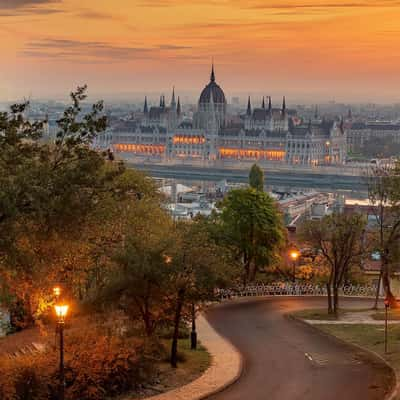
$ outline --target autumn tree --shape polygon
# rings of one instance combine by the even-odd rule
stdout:
[[[192,307],[214,299],[215,289],[224,285],[232,278],[222,249],[220,249],[210,237],[205,225],[196,221],[192,223],[180,222],[175,225],[175,243],[171,250],[168,264],[169,274],[169,292],[168,301],[172,308],[173,314],[173,331],[170,360],[173,367],[177,367],[179,329],[181,322],[185,317],[190,319],[192,315]]]
[[[246,189],[238,189],[230,191],[223,201],[219,205],[219,213],[214,215],[214,222],[217,230],[216,233],[220,238],[220,242],[229,247],[237,260],[239,260],[243,268],[243,280],[244,284],[255,279],[256,273],[259,269],[268,266],[277,255],[281,246],[282,246],[285,238],[284,228],[281,215],[273,199],[267,193],[251,188]]]
[[[250,171],[249,176],[249,186],[253,188],[260,191],[264,191],[264,174],[262,170],[257,164],[253,164]]]
[[[159,324],[168,318],[166,299],[169,288],[169,270],[168,265],[170,258],[170,248],[174,245],[173,226],[171,218],[155,202],[150,201],[137,204],[127,215],[128,223],[123,245],[115,256],[116,268],[110,270],[108,282],[104,291],[100,291],[97,302],[113,304],[124,310],[133,321],[138,317],[142,321],[145,334],[149,337],[153,336]]]
[[[328,312],[338,315],[339,305],[339,289],[352,266],[359,265],[364,251],[362,241],[364,234],[366,221],[362,216],[358,215],[333,214],[325,217],[321,221],[310,220],[305,222],[300,228],[299,237],[319,252],[329,270],[328,280],[326,284],[328,296]]]
[[[81,297],[94,280],[92,267],[96,266],[97,272],[101,270],[99,265],[106,256],[102,251],[105,243],[113,244],[120,233],[119,221],[123,218],[123,204],[138,200],[155,191],[140,174],[126,169],[122,163],[108,161],[105,155],[93,150],[90,145],[94,137],[105,129],[106,125],[102,101],[93,105],[91,111],[85,114],[81,109],[81,104],[86,98],[86,87],[81,87],[71,94],[71,103],[57,122],[58,129],[53,143],[41,142],[44,121],[30,122],[25,117],[26,104],[12,106],[10,112],[0,113],[0,143],[2,150],[0,154],[0,279],[3,291],[8,293],[9,305],[14,316],[18,312],[22,325],[33,324],[41,303],[46,303],[46,295],[54,282],[61,281],[68,283],[74,295]]]
[[[375,249],[379,252],[381,264],[381,269],[378,284],[375,302],[375,309],[377,306],[381,284],[392,307],[396,306],[396,301],[391,289],[390,279],[393,266],[399,259],[398,249],[400,242],[400,165],[398,161],[394,168],[390,165],[380,165],[371,168],[367,176],[369,201],[371,205],[370,210],[375,219],[374,223],[369,227],[369,231],[373,232],[375,240]]]

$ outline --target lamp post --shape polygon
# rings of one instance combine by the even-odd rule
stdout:
[[[197,349],[197,341],[196,322],[196,314],[195,305],[193,301],[192,306],[192,311],[191,309],[192,317],[192,328],[190,338],[191,336],[191,349],[193,350]]]
[[[296,281],[296,275],[295,277],[296,269],[296,260],[297,260],[299,256],[299,252],[297,250],[293,250],[290,252],[290,256],[293,262],[293,275],[292,273],[293,279],[293,283],[297,282]]]
[[[67,315],[69,306],[65,304],[61,304],[59,305],[55,305],[55,311],[57,316],[57,320],[58,330],[60,337],[60,351],[59,374],[60,386],[59,389],[59,400],[64,400],[65,383],[64,368],[64,329],[65,319]]]
[[[385,298],[384,305],[385,303],[385,336],[384,340],[385,346],[385,354],[389,353],[388,352],[388,339],[387,335],[388,331],[388,310],[390,303],[388,298]]]

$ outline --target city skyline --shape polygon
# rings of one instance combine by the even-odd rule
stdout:
[[[226,88],[228,100],[232,95],[259,93],[276,96],[286,95],[290,99],[309,101],[316,100],[396,102],[400,99],[398,93],[400,59],[396,49],[400,34],[397,24],[400,13],[400,2],[392,0],[369,1],[288,0],[284,2],[272,1],[208,0],[200,2],[196,0],[119,1],[35,0],[0,0],[0,41],[2,48],[2,73],[0,77],[0,102],[31,95],[35,98],[47,98],[65,96],[77,84],[88,83],[91,94],[108,98],[143,93],[167,92],[173,84],[182,93],[195,93],[202,88],[213,58],[220,83]]]

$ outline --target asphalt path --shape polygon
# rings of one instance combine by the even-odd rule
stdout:
[[[217,331],[233,343],[243,356],[244,363],[241,378],[234,384],[220,393],[211,397],[211,400],[382,400],[387,390],[386,386],[388,371],[379,364],[373,363],[364,354],[343,345],[326,335],[322,334],[300,322],[288,319],[284,314],[298,309],[326,307],[326,300],[322,298],[275,298],[245,299],[212,308],[207,313],[207,319]],[[358,308],[367,306],[366,300],[342,299],[342,304],[347,308]]]

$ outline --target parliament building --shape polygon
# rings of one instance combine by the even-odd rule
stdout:
[[[249,97],[246,112],[239,116],[229,115],[226,98],[223,89],[217,84],[213,66],[210,81],[201,92],[196,111],[191,119],[183,114],[180,99],[173,90],[169,106],[162,95],[159,105],[150,107],[146,98],[141,116],[128,121],[120,121],[112,127],[112,149],[123,157],[151,161],[170,161],[179,160],[213,162],[219,160],[243,160],[263,162],[271,162],[314,166],[321,165],[339,165],[345,163],[346,151],[346,132],[343,121],[328,121],[324,119],[304,121],[296,115],[296,111],[287,109],[285,96],[279,108],[273,108],[270,96],[263,100],[259,108],[253,108]]]

